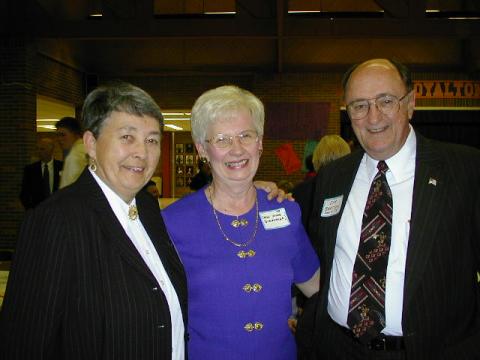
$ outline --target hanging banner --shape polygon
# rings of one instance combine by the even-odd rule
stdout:
[[[416,99],[480,99],[480,81],[458,80],[419,80],[413,82],[416,95]]]

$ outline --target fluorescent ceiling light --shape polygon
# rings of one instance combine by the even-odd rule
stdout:
[[[183,128],[172,124],[166,124],[163,126],[168,127],[175,130],[183,130]]]
[[[190,118],[188,117],[181,118],[171,117],[165,117],[164,120],[167,121],[190,121]]]
[[[189,112],[163,112],[161,113],[165,116],[171,116],[169,115],[176,116],[188,116],[192,114]]]
[[[237,13],[234,11],[220,11],[218,12],[204,12],[205,15],[233,15]]]
[[[318,10],[289,10],[288,12],[289,14],[293,14],[310,13],[319,13],[322,11]]]
[[[480,17],[448,17],[449,20],[479,20],[480,18]]]

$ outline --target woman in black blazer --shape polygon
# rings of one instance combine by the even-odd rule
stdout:
[[[56,193],[34,210],[28,214],[21,228],[0,318],[1,357],[5,359],[183,359],[185,355],[186,303],[186,282],[183,267],[166,231],[157,203],[149,194],[140,191],[154,173],[160,156],[160,141],[163,118],[159,108],[150,96],[140,89],[129,84],[119,83],[94,90],[86,99],[82,113],[85,131],[83,140],[90,159],[89,167],[74,184]]]

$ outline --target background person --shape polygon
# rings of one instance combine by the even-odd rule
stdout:
[[[69,117],[64,117],[56,123],[58,141],[64,153],[64,164],[61,175],[60,184],[60,188],[63,188],[71,184],[76,181],[88,163],[85,149],[82,137],[82,131],[80,123],[75,118]]]
[[[337,135],[324,135],[316,146],[312,155],[312,164],[315,174],[319,171],[321,167],[337,159],[349,154],[351,152],[350,147],[344,139]],[[312,206],[313,197],[315,188],[315,182],[312,177],[294,187],[292,194],[296,201],[302,204],[302,221],[306,229],[308,229],[308,221]]]
[[[189,185],[190,189],[195,191],[200,189],[211,182],[212,178],[209,162],[204,159],[199,159],[198,164],[199,168],[199,172],[194,176],[193,176],[190,184]]]
[[[301,223],[299,207],[296,203],[287,201],[280,205],[276,202],[267,200],[267,193],[254,187],[253,180],[259,164],[262,147],[264,108],[259,99],[249,92],[234,86],[223,86],[203,93],[196,101],[192,111],[192,136],[199,155],[209,161],[213,178],[211,185],[179,200],[163,211],[168,230],[178,250],[187,273],[189,301],[189,359],[294,359],[296,355],[294,338],[288,327],[288,319],[291,312],[291,285],[295,282],[308,297],[316,292],[319,284],[319,262]]]
[[[64,163],[53,158],[54,144],[53,140],[47,138],[43,138],[38,141],[37,148],[39,160],[29,165],[25,166],[21,186],[20,199],[25,209],[33,208],[48,197],[59,188],[60,172]]]
[[[414,111],[415,96],[409,71],[403,64],[384,59],[373,59],[353,67],[344,77],[344,99],[354,132],[363,149],[321,168],[317,176],[309,229],[312,240],[316,243],[322,265],[321,286],[312,341],[311,359],[480,359],[480,295],[477,273],[480,268],[480,152],[472,148],[429,140],[416,133],[409,123]],[[373,209],[377,211],[376,219],[366,225],[362,218],[369,220]],[[379,199],[387,206],[376,208]],[[371,246],[371,251],[363,252],[365,246]]]
[[[142,90],[129,84],[121,83],[97,88],[86,97],[82,112],[85,129],[84,140],[91,164],[74,184],[58,192],[27,215],[21,229],[0,316],[1,355],[5,359],[113,359],[117,360],[146,359],[184,359],[184,321],[186,317],[186,281],[182,265],[165,229],[156,201],[144,191],[139,192],[154,173],[160,156],[160,143],[163,118],[159,108],[152,98]]]

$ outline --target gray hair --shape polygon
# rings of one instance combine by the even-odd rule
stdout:
[[[138,116],[150,116],[158,121],[162,130],[163,126],[163,116],[159,107],[152,97],[143,90],[131,84],[124,82],[115,82],[107,85],[103,85],[97,88],[90,93],[85,100],[82,110],[82,119],[84,130],[90,130],[96,138],[100,133],[105,120],[110,116],[113,111],[122,112]]]
[[[260,138],[263,136],[265,113],[263,103],[252,93],[233,85],[224,85],[204,92],[196,101],[193,107],[191,115],[191,125],[192,137],[195,143],[204,143],[206,139],[208,127],[221,118],[227,117],[240,109],[245,109],[251,114],[255,129]]]

